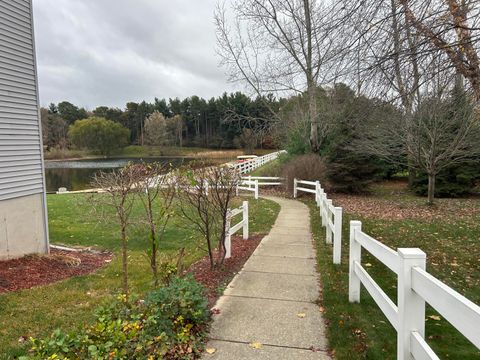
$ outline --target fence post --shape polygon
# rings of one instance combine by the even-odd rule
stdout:
[[[293,193],[294,198],[297,198],[297,180],[298,179],[294,178],[294,195]]]
[[[341,249],[342,227],[342,207],[335,207],[334,210],[334,233],[333,256],[333,263],[336,264],[340,264],[341,262]]]
[[[321,190],[320,199],[320,205],[321,223],[324,228],[326,223],[325,219],[326,215],[325,206],[325,201],[326,195],[323,189]]]
[[[255,180],[255,199],[258,199],[259,195],[259,185],[258,180],[259,179]]]
[[[421,250],[417,248],[399,248],[398,253],[400,261],[400,266],[398,276],[398,293],[397,297],[398,307],[398,319],[397,344],[397,359],[402,360],[412,359],[410,348],[410,340],[412,331],[417,331],[423,338],[425,334],[425,301],[417,294],[412,289],[412,270],[414,266],[425,270],[426,264],[426,254]]]
[[[356,262],[361,263],[361,245],[357,242],[355,238],[356,232],[360,232],[363,224],[359,221],[350,221],[350,234],[349,267],[349,302],[360,302],[360,287],[361,283],[359,278],[355,273],[354,267]]]
[[[326,243],[328,244],[332,244],[332,234],[334,229],[331,229],[329,225],[329,220],[334,220],[332,219],[333,213],[331,212],[331,208],[333,205],[333,200],[329,199],[328,201],[327,199],[326,210]]]
[[[231,211],[229,208],[227,211],[226,225],[225,228],[225,258],[227,259],[231,257],[231,238],[230,229],[231,215]]]
[[[249,238],[249,205],[248,201],[243,201],[243,230],[243,239],[246,240]]]
[[[252,186],[251,181],[251,175],[249,175],[247,180],[248,182],[248,187],[251,188],[251,184]]]
[[[319,206],[320,200],[319,196],[320,192],[320,182],[318,181],[316,181],[315,186],[315,198],[317,206]]]

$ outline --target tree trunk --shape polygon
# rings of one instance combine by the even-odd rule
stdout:
[[[312,152],[317,153],[319,152],[318,131],[318,123],[316,105],[316,92],[315,86],[312,81],[312,83],[309,87],[308,91],[309,103],[308,113],[310,124],[311,129],[310,130],[310,143]]]
[[[318,128],[318,123],[316,101],[316,85],[313,66],[313,33],[310,9],[310,4],[309,0],[303,0],[304,11],[305,15],[305,30],[307,38],[306,51],[306,66],[305,72],[307,85],[308,105],[308,118],[310,122],[310,139],[311,151],[315,153],[319,153]]]
[[[159,284],[158,277],[157,256],[157,246],[156,241],[154,237],[156,235],[152,234],[152,252],[150,261],[154,279],[154,284],[156,288]]]
[[[429,205],[433,205],[434,201],[435,191],[435,174],[430,174],[429,172],[428,177],[428,203]]]
[[[124,293],[126,297],[126,301],[128,301],[129,290],[128,287],[128,258],[127,239],[126,230],[125,226],[122,226],[121,234],[122,240],[122,261],[123,283],[123,287]]]

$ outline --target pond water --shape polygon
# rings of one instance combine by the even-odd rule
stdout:
[[[134,158],[96,159],[86,160],[45,161],[45,172],[47,192],[56,192],[60,187],[64,187],[71,191],[88,189],[92,187],[90,183],[94,174],[101,170],[107,171],[123,167],[130,162],[138,163],[144,161],[148,163],[154,162],[165,163],[171,163],[173,167],[178,167],[189,162],[193,161],[193,159],[180,157],[172,158],[161,157],[163,158],[150,158],[146,159]],[[231,159],[215,159],[219,163],[228,161]]]

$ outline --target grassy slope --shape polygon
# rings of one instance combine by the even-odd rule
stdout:
[[[315,204],[311,201],[307,201],[311,209],[312,219],[312,227],[318,248],[318,262],[323,284],[323,304],[326,310],[325,315],[329,323],[329,342],[338,359],[396,359],[396,333],[367,292],[362,288],[361,304],[348,304],[348,225],[350,220],[362,220],[364,231],[395,249],[399,247],[418,247],[427,253],[427,270],[435,276],[476,303],[480,303],[480,262],[478,257],[480,245],[480,201],[475,200],[475,210],[469,216],[458,218],[455,212],[435,219],[412,218],[399,220],[360,216],[354,213],[344,214],[342,257],[342,265],[336,267],[332,263],[332,248],[324,243],[325,236]],[[437,314],[427,305],[426,335],[429,343],[441,358],[458,359],[480,359],[480,352],[448,323],[442,319],[438,321],[428,317]],[[363,251],[361,263],[372,265],[366,268],[372,276],[395,302],[396,298],[396,279],[388,269]],[[400,196],[402,206],[415,208],[422,205],[418,197],[402,194],[394,197]],[[449,200],[445,199],[439,202],[439,206],[461,206],[465,200]],[[391,195],[379,191],[373,198],[388,200]]]
[[[87,276],[76,277],[47,286],[0,295],[0,358],[8,358],[24,353],[18,339],[22,336],[44,336],[59,327],[68,330],[72,330],[93,319],[92,310],[101,302],[119,289],[121,270],[120,256],[116,256],[111,263],[95,273]],[[114,215],[108,212],[102,214],[93,212],[91,204],[87,195],[49,195],[48,199],[50,238],[51,242],[72,245],[95,246],[118,253],[120,245]],[[189,226],[185,225],[177,214],[169,225],[162,246],[164,256],[173,255],[177,249],[185,246],[189,249],[186,262],[191,263],[206,254],[198,248],[195,235]],[[133,291],[141,293],[151,288],[151,275],[143,250],[142,239],[146,238],[142,231],[135,231],[130,236],[130,283]],[[278,214],[279,206],[267,200],[256,200],[249,198],[251,215],[250,228],[252,233],[268,232]],[[139,203],[134,212],[134,222],[138,224],[138,218],[142,209]]]
[[[256,169],[247,175],[256,176],[269,176],[271,177],[276,176],[280,176],[281,170],[281,163],[279,159],[276,159]]]

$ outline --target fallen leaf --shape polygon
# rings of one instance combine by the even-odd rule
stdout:
[[[431,315],[427,317],[429,318],[436,321],[440,321],[441,319],[441,317],[436,315]]]
[[[305,318],[306,314],[304,313],[299,313],[298,312],[297,317],[301,318]]]
[[[206,347],[205,352],[209,354],[214,354],[216,352],[216,348],[207,348]]]
[[[325,310],[326,309],[322,306],[321,307],[320,305],[319,310],[322,314]]]
[[[260,349],[262,348],[262,344],[258,342],[253,342],[249,344],[250,347],[254,349]]]
[[[370,263],[365,263],[365,267],[370,267],[373,265]]]

